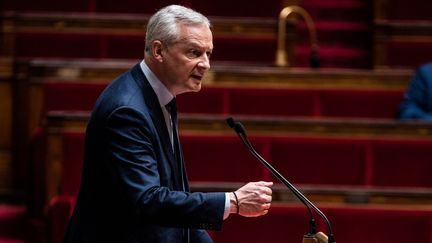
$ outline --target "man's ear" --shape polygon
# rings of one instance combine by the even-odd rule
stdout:
[[[164,61],[163,60],[163,47],[162,43],[159,40],[155,40],[152,45],[152,51],[151,51],[154,58],[160,62]]]

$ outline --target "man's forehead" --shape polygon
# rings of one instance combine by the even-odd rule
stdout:
[[[183,36],[179,39],[177,40],[175,44],[178,44],[184,46],[198,48],[213,49],[213,45],[212,38],[205,38],[205,39],[197,37],[198,36]]]

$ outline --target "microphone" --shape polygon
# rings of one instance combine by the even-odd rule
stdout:
[[[252,155],[264,165],[270,172],[292,192],[305,206],[307,209],[310,217],[309,224],[309,231],[308,236],[313,236],[317,234],[316,229],[316,223],[312,209],[316,212],[323,218],[327,225],[329,233],[328,239],[328,243],[335,243],[332,228],[330,222],[324,213],[319,209],[303,194],[292,184],[279,172],[258,153],[252,145],[247,137],[245,128],[240,122],[236,122],[233,118],[230,117],[226,119],[227,124],[236,132],[243,143]]]

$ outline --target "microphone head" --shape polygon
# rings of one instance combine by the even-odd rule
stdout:
[[[230,117],[226,119],[227,124],[232,128],[234,128],[235,124],[235,122],[233,118],[231,117]]]
[[[231,117],[230,117],[226,119],[227,124],[239,134],[245,134],[245,129],[243,125],[239,122],[233,121],[235,120]]]

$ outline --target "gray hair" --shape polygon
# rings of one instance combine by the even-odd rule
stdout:
[[[211,29],[211,24],[207,17],[189,8],[178,5],[169,5],[169,6],[162,8],[151,17],[148,22],[145,40],[145,52],[150,52],[153,41],[158,40],[162,41],[165,45],[169,45],[176,41],[178,37],[178,24],[183,23],[189,25],[206,25]]]

